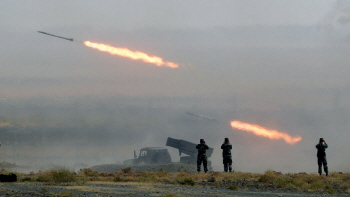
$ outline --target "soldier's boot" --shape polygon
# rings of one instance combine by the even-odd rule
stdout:
[[[328,166],[326,166],[328,165],[324,166],[324,170],[326,174],[327,177],[328,175]]]
[[[318,170],[319,175],[323,174],[322,173],[322,165],[319,165]]]
[[[207,160],[205,160],[207,159],[203,160],[204,171],[206,174],[208,170],[207,165]]]
[[[201,170],[201,164],[202,162],[199,156],[197,159],[197,172],[200,172]]]
[[[229,172],[232,172],[232,165],[229,165]]]
[[[224,163],[224,172],[227,172],[228,171],[228,167],[226,163]]]

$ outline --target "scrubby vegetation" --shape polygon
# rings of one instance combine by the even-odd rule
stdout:
[[[40,171],[36,173],[32,172],[28,174],[18,173],[16,174],[20,177],[19,181],[26,182],[36,182],[55,183],[66,183],[75,182],[77,179],[76,173],[67,168],[63,167],[58,167],[44,172]]]
[[[90,169],[82,169],[78,172],[74,172],[66,168],[57,168],[42,172],[40,171],[36,173],[32,172],[27,174],[17,173],[19,182],[42,182],[45,184],[63,184],[82,185],[88,182],[98,181],[101,182],[131,182],[184,185],[189,186],[204,187],[223,188],[233,190],[266,191],[287,192],[327,193],[330,194],[350,194],[350,173],[333,172],[327,177],[316,174],[298,173],[289,173],[285,174],[269,170],[262,174],[237,172],[233,173],[214,172],[206,173],[198,173],[192,174],[185,171],[174,173],[161,170],[154,172],[137,172],[130,168],[126,168],[114,173],[95,172]]]

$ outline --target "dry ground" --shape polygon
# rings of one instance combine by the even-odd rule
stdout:
[[[70,197],[77,196],[96,197],[119,196],[161,196],[174,197],[197,196],[209,197],[216,196],[244,196],[248,197],[259,196],[281,196],[285,197],[330,196],[347,196],[345,195],[313,194],[311,193],[292,193],[270,192],[255,192],[244,190],[237,190],[239,191],[217,188],[174,185],[145,183],[117,183],[95,182],[89,182],[83,185],[78,186],[48,185],[41,183],[25,183],[21,182],[19,183],[8,183],[0,185],[0,196],[16,196],[20,197],[49,196],[55,196]]]
[[[263,174],[236,172],[232,173],[214,172],[207,173],[171,172],[160,170],[153,172],[137,172],[130,168],[126,168],[116,172],[111,173],[101,172],[96,172],[89,169],[83,169],[78,172],[73,172],[65,168],[56,168],[44,172],[18,173],[18,181],[15,183],[0,183],[0,196],[170,196],[278,196],[350,196],[350,173],[331,172],[329,177],[312,174],[303,173],[291,174],[284,174],[268,170]]]

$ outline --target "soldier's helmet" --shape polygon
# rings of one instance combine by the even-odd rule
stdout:
[[[229,142],[229,138],[225,138],[224,142],[225,140],[225,143]]]
[[[204,139],[200,139],[200,143],[204,143]]]
[[[319,141],[321,143],[325,140],[322,138],[320,138]]]

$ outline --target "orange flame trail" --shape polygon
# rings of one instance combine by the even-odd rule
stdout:
[[[117,48],[112,46],[99,43],[96,43],[88,41],[84,41],[83,43],[87,46],[101,51],[110,53],[112,55],[116,55],[129,58],[135,60],[141,60],[147,63],[151,63],[156,65],[159,66],[165,66],[173,68],[178,68],[179,66],[178,64],[171,62],[165,61],[160,57],[155,56],[151,56],[145,53],[137,51],[132,51],[126,48]]]
[[[243,130],[245,131],[254,133],[256,135],[266,137],[272,139],[282,139],[289,144],[294,144],[300,141],[303,138],[300,136],[292,137],[289,135],[285,133],[280,132],[276,130],[269,130],[264,128],[260,126],[242,122],[236,120],[232,120],[234,121],[231,121],[231,126],[236,129]]]

